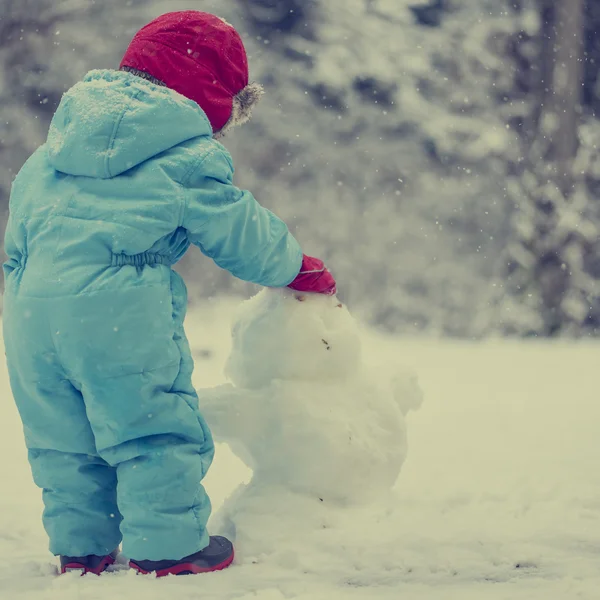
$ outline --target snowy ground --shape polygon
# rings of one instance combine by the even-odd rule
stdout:
[[[136,576],[124,569],[99,577],[56,576],[56,562],[46,552],[46,538],[41,526],[39,493],[30,481],[19,424],[12,402],[4,368],[0,374],[0,451],[4,458],[0,467],[0,599],[5,600],[195,599],[247,600],[322,599],[498,600],[600,598],[600,406],[595,376],[600,354],[598,345],[509,343],[472,344],[388,339],[371,334],[365,339],[369,351],[387,360],[394,359],[417,370],[425,398],[422,409],[408,416],[409,451],[393,501],[356,512],[332,511],[315,551],[318,561],[297,554],[307,546],[290,538],[277,555],[250,561],[218,574],[158,580]],[[196,381],[202,387],[221,384],[223,364],[228,355],[231,302],[222,301],[194,311],[188,320],[188,330],[197,360]],[[206,484],[217,508],[251,472],[222,444]],[[292,531],[298,526],[295,512],[282,510],[280,528]]]

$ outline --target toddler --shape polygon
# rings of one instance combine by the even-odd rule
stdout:
[[[232,183],[233,167],[229,153],[214,139],[248,118],[263,89],[257,84],[249,84],[247,58],[241,39],[233,27],[214,15],[193,11],[164,14],[137,32],[117,70],[94,70],[64,95],[51,123],[47,142],[30,157],[13,183],[5,242],[4,340],[12,390],[21,417],[34,481],[43,490],[44,520],[52,554],[60,556],[61,571],[77,570],[99,574],[114,562],[119,545],[135,570],[159,575],[197,573],[225,569],[233,560],[234,548],[226,538],[208,535],[206,524],[212,507],[201,483],[213,459],[214,446],[192,383],[193,362],[183,326],[187,300],[184,282],[172,268],[192,243],[235,277],[267,287],[290,287],[301,292],[335,294],[335,281],[321,261],[305,256],[283,222]]]

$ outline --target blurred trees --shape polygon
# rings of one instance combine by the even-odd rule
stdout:
[[[435,5],[427,0],[339,0],[317,3],[311,23],[313,38],[293,33],[270,40],[260,49],[251,47],[255,75],[268,86],[264,101],[246,132],[225,141],[233,149],[240,181],[291,224],[307,251],[323,255],[339,279],[344,300],[369,321],[392,331],[429,331],[451,335],[481,335],[489,318],[490,283],[505,238],[507,210],[503,198],[504,164],[514,150],[512,138],[496,111],[497,101],[494,84],[506,67],[493,45],[493,32],[510,24],[494,0],[444,3],[439,27],[418,24],[413,7]]]
[[[254,29],[269,39],[278,34],[289,35],[294,33],[308,37],[314,35],[314,29],[311,16],[314,17],[315,0],[240,0],[246,18]]]
[[[584,90],[598,73],[585,49],[590,47],[584,17],[586,6],[583,0],[538,0],[529,8],[538,14],[537,30],[532,36],[521,30],[520,65],[528,80],[525,91],[529,109],[524,115],[522,135],[522,156],[509,183],[508,189],[516,208],[513,219],[512,236],[507,250],[506,293],[502,306],[501,322],[505,332],[527,335],[581,334],[600,325],[598,277],[589,267],[596,262],[598,212],[592,200],[593,191],[590,185],[597,156],[598,124],[589,108],[582,109]],[[592,107],[596,100],[592,93],[587,100]]]

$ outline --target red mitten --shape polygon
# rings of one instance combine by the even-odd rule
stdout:
[[[331,296],[336,294],[336,281],[321,260],[304,255],[302,265],[300,272],[294,281],[288,287],[296,291],[310,293],[317,293]]]

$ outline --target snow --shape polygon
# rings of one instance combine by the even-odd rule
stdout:
[[[264,484],[249,483],[253,474],[225,444],[219,444],[215,463],[205,483],[215,506],[213,529],[234,519],[240,556],[232,568],[217,574],[157,580],[132,574],[121,565],[101,577],[56,576],[55,560],[45,552],[47,543],[40,521],[40,493],[31,483],[18,417],[12,403],[4,366],[0,374],[4,400],[0,416],[0,450],[5,458],[0,465],[0,597],[15,600],[103,600],[107,598],[265,600],[352,599],[468,600],[597,598],[600,581],[600,475],[597,432],[600,412],[594,375],[598,360],[598,345],[591,343],[468,342],[428,341],[388,337],[358,328],[353,339],[363,346],[358,368],[381,382],[399,382],[403,398],[415,383],[406,373],[417,372],[424,399],[421,409],[407,414],[408,454],[393,492],[360,503],[312,497],[313,488],[291,489],[299,464],[291,464],[287,479],[275,480],[260,472],[258,438],[246,437],[238,445],[256,460],[255,479]],[[269,299],[293,323],[311,310],[321,316],[305,328],[319,334],[325,310],[337,311],[328,327],[333,335],[356,328],[345,308],[317,306],[262,296],[236,314],[238,301],[220,297],[193,310],[188,318],[188,330],[197,365],[195,376],[198,387],[224,389],[224,366],[244,345],[238,336],[232,347],[229,332],[232,316],[249,331]],[[258,413],[267,405],[272,413],[259,415],[274,422],[293,413],[319,444],[325,441],[324,433],[298,409],[306,402],[307,410],[317,409],[306,393],[294,395],[300,380],[278,379],[282,396],[254,406]],[[263,402],[268,387],[264,379],[250,389],[235,376],[234,360],[227,371],[234,376],[236,401]],[[281,423],[292,436],[273,450],[287,456],[297,447],[293,422]],[[322,460],[325,467],[340,458],[338,442]],[[349,398],[347,419],[354,421],[358,394]],[[263,421],[255,415],[246,420],[250,429]],[[215,429],[226,429],[232,422],[225,419]],[[276,436],[277,432],[264,429],[259,435]],[[331,405],[340,408],[334,392]],[[343,375],[336,383],[344,390]],[[397,365],[406,366],[398,377]]]

